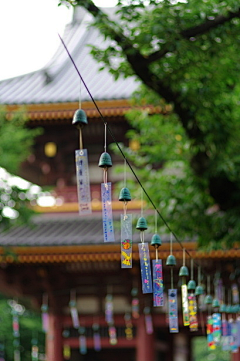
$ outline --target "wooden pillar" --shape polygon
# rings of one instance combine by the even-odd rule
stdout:
[[[155,338],[154,333],[150,335],[146,334],[145,319],[144,315],[141,315],[138,320],[137,327],[136,351],[136,361],[155,361]]]
[[[48,332],[46,336],[46,355],[47,361],[63,361],[63,356],[62,329],[62,323],[61,316],[54,314],[49,313],[49,325]]]

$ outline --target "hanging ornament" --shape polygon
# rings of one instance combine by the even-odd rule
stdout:
[[[103,123],[105,124],[105,134],[104,153],[101,154],[99,161],[99,167],[104,169],[103,170],[103,182],[101,185],[102,210],[103,224],[103,230],[104,242],[115,242],[114,235],[113,219],[112,212],[112,207],[111,186],[111,182],[107,182],[107,172],[110,167],[112,167],[112,163],[110,155],[106,152],[106,141],[107,127],[107,123]]]
[[[202,334],[205,334],[205,324],[203,314],[204,308],[205,310],[204,297],[204,290],[202,285],[201,284],[201,268],[202,267],[198,266],[198,282],[197,286],[195,290],[195,295],[197,299],[197,304],[200,314],[200,321],[202,332]]]
[[[135,319],[139,318],[139,300],[137,296],[138,296],[138,289],[139,288],[135,287],[131,290],[131,294],[133,298],[132,299],[132,317]]]
[[[73,326],[76,329],[78,329],[80,326],[78,314],[76,300],[76,291],[74,290],[72,290],[70,294],[70,300],[69,304],[70,310]]]
[[[178,306],[177,293],[177,289],[174,289],[173,280],[173,268],[176,264],[176,260],[172,253],[172,232],[170,235],[170,254],[166,260],[166,264],[169,268],[170,266],[171,274],[171,287],[168,291],[168,309],[169,329],[170,333],[178,333],[179,331],[178,318]]]
[[[75,150],[76,175],[77,181],[77,186],[79,209],[79,215],[86,215],[92,213],[91,200],[90,188],[89,175],[88,160],[88,156],[87,149],[83,149],[82,132],[83,127],[88,124],[86,113],[81,108],[81,82],[80,85],[79,109],[74,114],[72,124],[76,126],[79,131],[79,150]]]
[[[42,327],[43,332],[47,333],[48,331],[49,325],[49,321],[48,304],[48,295],[44,293],[43,298],[41,309]]]
[[[129,313],[125,313],[124,317],[125,323],[125,331],[126,339],[128,340],[132,340],[133,338],[133,327],[131,318],[131,314]]]
[[[161,244],[162,244],[160,236],[157,233],[157,213],[155,210],[155,233],[152,237],[151,241],[151,245],[154,246],[156,254],[156,259],[152,260],[153,276],[153,306],[163,306],[164,302],[163,295],[163,279],[162,264],[162,260],[158,258],[158,249]]]
[[[216,348],[213,338],[213,323],[212,316],[210,315],[208,316],[207,317],[207,335],[208,349],[210,350],[214,350]]]
[[[232,300],[233,304],[238,304],[239,302],[239,292],[238,287],[236,283],[234,283],[234,285],[233,283],[231,287],[232,291]]]
[[[114,323],[113,316],[113,298],[111,294],[107,294],[106,298],[105,299],[105,319],[107,323],[108,324],[112,324]]]
[[[82,326],[78,329],[79,335],[79,350],[80,354],[85,355],[87,352],[87,342],[85,332],[85,327],[82,327]]]
[[[150,307],[145,307],[144,309],[145,319],[146,333],[149,335],[153,333],[153,327],[152,316],[150,312]]]
[[[38,361],[38,353],[39,349],[38,347],[38,343],[37,334],[36,337],[33,337],[31,342],[32,346],[31,355],[32,361]]]
[[[71,349],[69,345],[68,344],[64,344],[63,347],[63,357],[65,360],[69,360],[71,357]]]
[[[196,287],[196,283],[193,278],[193,259],[191,259],[191,280],[189,280],[187,287],[189,293],[188,294],[189,314],[189,327],[190,331],[197,331],[198,329],[197,309],[197,305],[195,293],[194,294]]]
[[[140,262],[141,274],[142,286],[142,290],[143,294],[150,293],[152,293],[152,280],[150,262],[148,243],[144,243],[144,231],[148,228],[146,219],[143,216],[143,199],[141,199],[141,216],[138,220],[136,227],[136,229],[140,230],[140,237],[141,243],[138,244]],[[141,195],[142,197],[142,192]]]
[[[109,336],[109,343],[112,345],[116,345],[117,343],[117,336],[116,327],[113,325],[109,325],[109,330],[108,328]]]
[[[12,322],[13,330],[13,335],[15,338],[19,338],[20,337],[19,326],[19,318],[18,313],[13,307],[12,313],[13,317],[12,320],[13,324]]]
[[[189,326],[190,322],[189,321],[189,314],[188,295],[187,288],[186,279],[189,275],[188,269],[185,265],[185,249],[183,249],[183,266],[180,268],[179,275],[182,279],[181,291],[182,297],[182,306],[183,318],[183,322],[184,326]]]
[[[130,200],[131,202],[131,197],[130,192],[126,186],[126,161],[125,159],[124,166],[124,188],[121,189],[119,197],[119,201],[123,202],[123,205],[124,213],[121,217],[121,268],[132,268],[132,216],[131,214],[127,214],[127,205]]]
[[[101,349],[101,339],[99,331],[99,324],[97,323],[93,323],[92,327],[93,331],[93,338],[94,350],[96,351],[100,351]]]
[[[211,293],[210,281],[210,277],[208,274],[207,279],[207,294],[204,299],[204,302],[207,307],[208,311],[209,316],[210,314],[211,307],[213,300],[213,299],[210,293]]]

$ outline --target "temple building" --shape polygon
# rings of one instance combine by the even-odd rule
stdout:
[[[0,104],[6,105],[8,112],[21,111],[23,106],[28,116],[28,128],[42,127],[43,133],[36,138],[32,154],[21,166],[18,176],[49,190],[56,202],[51,206],[35,206],[36,214],[33,219],[33,227],[15,227],[1,234],[0,260],[4,267],[0,267],[0,290],[8,295],[27,296],[40,311],[43,301],[48,307],[49,323],[46,335],[46,361],[109,361],[192,361],[192,338],[203,333],[200,324],[197,332],[191,332],[183,323],[179,300],[179,333],[169,333],[167,292],[171,284],[169,267],[165,264],[170,252],[169,237],[163,235],[159,255],[163,262],[164,294],[164,306],[153,307],[152,294],[142,294],[138,246],[140,239],[139,231],[135,229],[137,220],[141,215],[141,203],[135,194],[128,206],[128,212],[134,215],[132,268],[121,269],[121,242],[120,217],[123,212],[123,203],[118,201],[119,182],[123,182],[123,174],[115,173],[115,166],[124,164],[123,158],[111,150],[110,144],[116,142],[125,144],[136,151],[139,145],[127,139],[126,133],[131,128],[124,116],[131,107],[131,97],[141,84],[134,77],[125,79],[120,76],[116,81],[106,68],[99,72],[100,66],[90,54],[90,45],[97,46],[107,42],[97,30],[90,26],[92,15],[77,7],[71,23],[66,26],[63,39],[101,114],[89,95],[61,42],[55,55],[43,69],[0,82]],[[72,125],[74,112],[81,107],[86,112],[88,123],[83,130],[83,145],[88,151],[90,187],[92,204],[92,214],[79,216],[75,159],[75,150],[79,148],[79,130]],[[115,243],[104,243],[102,218],[101,187],[103,180],[103,170],[98,166],[99,158],[104,149],[104,121],[108,124],[114,137],[107,133],[107,146],[114,166],[108,171],[108,180],[112,182],[112,203],[115,239]],[[208,274],[213,274],[220,268],[222,278],[229,283],[229,273],[237,264],[240,254],[238,247],[227,251],[218,250],[209,252],[198,251],[195,242],[187,241],[181,245],[197,259]],[[174,243],[173,252],[177,260],[177,265],[174,269],[174,282],[180,293],[178,272],[182,264],[183,247]],[[148,105],[153,113],[168,112],[170,108],[155,108]],[[113,311],[111,322],[106,321],[106,312]],[[73,325],[73,313],[78,313],[78,325]],[[155,248],[150,246],[150,258],[155,259]],[[145,238],[150,244],[152,235],[146,231]],[[231,358],[236,361],[240,359],[240,355],[237,351]]]

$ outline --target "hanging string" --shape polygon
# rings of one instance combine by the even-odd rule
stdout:
[[[173,267],[171,267],[171,289],[173,289]]]
[[[200,285],[201,281],[201,268],[202,267],[198,266],[198,285]]]
[[[97,104],[90,91],[74,61],[65,43],[59,33],[58,35],[74,67],[86,90],[89,95],[99,114],[104,123],[105,127],[108,131],[116,145],[119,151],[125,160],[129,167],[136,180],[145,194],[149,202],[157,213],[166,227],[169,231],[174,237],[177,242],[178,242],[182,249],[184,248],[181,241],[179,240],[177,236],[172,230],[160,212],[157,208],[145,189],[133,168],[126,157],[122,149],[116,139],[111,129],[108,125],[103,116]],[[191,259],[192,257],[188,250],[185,250],[185,251]],[[105,147],[105,152],[106,150],[106,145]]]
[[[104,150],[106,153],[107,145],[107,124],[105,121],[104,126]]]
[[[126,188],[126,159],[124,159],[124,188]]]
[[[157,232],[157,213],[155,209],[155,235]]]
[[[183,266],[185,266],[185,248],[183,248]]]
[[[81,109],[81,95],[82,81],[80,77],[80,82],[79,95],[79,109]]]
[[[172,256],[172,231],[170,234],[170,253]]]
[[[208,274],[207,279],[207,294],[211,295],[210,294],[210,277]]]
[[[193,257],[191,260],[191,279],[193,280],[194,279],[193,272]]]
[[[143,191],[141,187],[141,217],[143,217]]]

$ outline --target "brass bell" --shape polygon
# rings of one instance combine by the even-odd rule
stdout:
[[[140,217],[138,220],[136,227],[136,229],[140,230],[141,231],[147,230],[147,228],[148,228],[146,219],[144,217]]]
[[[102,168],[107,168],[112,167],[112,163],[111,158],[109,154],[110,153],[104,152],[103,152],[100,157],[98,166]]]
[[[72,124],[76,126],[78,128],[88,124],[87,117],[85,111],[81,109],[78,109],[74,114]]]
[[[167,258],[166,263],[167,266],[176,266],[176,259],[174,255],[170,254]]]
[[[154,234],[152,237],[151,241],[151,245],[156,247],[157,249],[160,245],[161,247],[162,242],[160,236],[158,234]]]
[[[121,201],[126,202],[131,201],[131,195],[129,189],[125,187],[126,188],[122,188],[119,195],[119,201]]]
[[[189,276],[189,272],[187,267],[186,266],[182,266],[179,271],[179,276],[181,277],[185,277]]]

